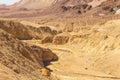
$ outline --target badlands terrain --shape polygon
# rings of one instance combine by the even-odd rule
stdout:
[[[21,0],[21,1],[9,6],[2,4],[0,6],[0,80],[120,80],[120,0]]]

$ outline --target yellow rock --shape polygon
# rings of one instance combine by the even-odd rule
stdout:
[[[45,76],[50,76],[50,71],[45,68],[42,68],[41,71],[42,71],[42,75]]]

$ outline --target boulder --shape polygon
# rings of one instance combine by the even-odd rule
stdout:
[[[45,76],[50,76],[51,75],[50,71],[45,68],[42,68],[41,71],[42,71],[42,75]]]

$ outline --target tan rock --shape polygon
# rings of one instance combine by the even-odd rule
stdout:
[[[57,54],[55,54],[49,49],[43,49],[43,52],[42,57],[43,61],[47,61],[56,60],[59,58],[55,55]]]
[[[41,71],[42,71],[42,75],[45,76],[50,76],[51,75],[50,71],[45,68],[42,68]]]
[[[56,54],[55,56],[52,51],[49,49],[42,48],[34,45],[31,45],[24,43],[21,41],[15,38],[14,37],[3,30],[0,29],[0,65],[1,65],[0,67],[0,79],[8,80],[6,79],[13,80],[17,80],[15,79],[22,80],[50,80],[46,77],[43,77],[41,72],[40,72],[42,67],[44,66],[43,61],[54,60],[56,58]],[[48,76],[49,74],[50,76],[49,71],[45,70],[43,70],[43,74]],[[6,68],[2,68],[1,66],[3,66]],[[36,77],[39,73],[40,75],[37,77]],[[9,71],[7,72],[6,70],[8,69]],[[12,77],[10,76],[14,76],[14,78]],[[3,73],[5,72],[6,74]],[[46,58],[47,57],[49,58]]]
[[[41,43],[51,43],[53,41],[53,37],[55,36],[50,35],[46,35],[41,41]]]
[[[53,42],[54,44],[58,44],[61,45],[65,44],[69,41],[70,35],[66,33],[61,33],[63,34],[59,34],[54,37]]]
[[[56,30],[52,30],[49,26],[42,26],[38,27],[39,24],[38,23],[37,28],[36,26],[35,28],[36,24],[35,25],[34,27],[34,24],[29,24],[31,23],[28,24],[24,22],[25,23],[15,20],[17,21],[13,20],[9,20],[5,19],[7,20],[0,19],[0,28],[11,34],[16,38],[21,39],[19,40],[24,40],[39,39],[43,39],[43,43],[46,42],[48,42],[48,38],[49,40],[58,32]],[[49,36],[46,36],[47,35]]]

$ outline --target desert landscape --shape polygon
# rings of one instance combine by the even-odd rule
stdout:
[[[120,0],[20,0],[20,1],[11,5],[0,4],[0,80],[120,80]]]

